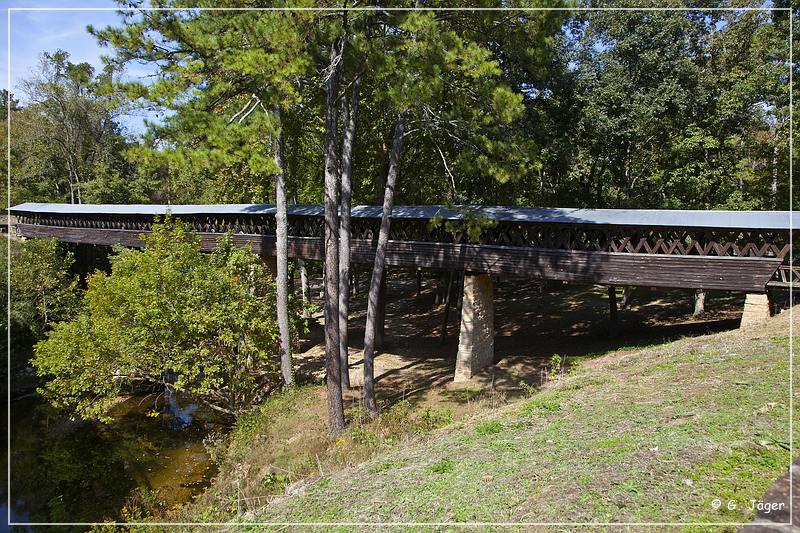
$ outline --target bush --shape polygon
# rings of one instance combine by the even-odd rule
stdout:
[[[151,235],[145,237],[145,250],[117,249],[111,260],[111,274],[99,272],[90,277],[85,297],[85,310],[74,320],[58,324],[46,339],[36,346],[33,363],[39,374],[51,378],[41,392],[51,403],[78,416],[103,418],[108,405],[120,392],[122,387],[137,384],[159,384],[184,392],[218,411],[234,417],[241,415],[262,399],[279,380],[275,355],[277,338],[274,286],[262,262],[251,250],[234,248],[229,238],[225,238],[213,253],[202,254],[199,239],[179,222],[168,219],[162,224],[155,224]]]
[[[57,322],[74,316],[80,304],[80,290],[77,276],[71,275],[70,270],[74,262],[73,254],[67,251],[54,239],[33,239],[22,242],[3,239],[3,255],[7,253],[7,246],[11,245],[11,287],[10,320],[12,340],[17,351],[26,354],[33,344],[43,338],[45,333]],[[6,297],[5,285],[7,280],[3,274],[2,298]]]

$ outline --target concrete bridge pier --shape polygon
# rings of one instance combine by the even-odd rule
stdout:
[[[740,328],[746,327],[764,321],[772,315],[771,303],[768,294],[764,293],[758,294],[748,293],[746,296],[743,313],[741,319]]]
[[[491,276],[487,274],[466,273],[464,277],[462,310],[458,351],[457,355],[454,382],[460,382],[467,381],[481,369],[492,364],[494,356],[494,317],[493,282]]]

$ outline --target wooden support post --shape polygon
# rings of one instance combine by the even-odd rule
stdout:
[[[612,322],[615,322],[617,318],[617,305],[616,286],[608,286],[609,308],[609,317]]]
[[[417,298],[419,298],[421,294],[422,286],[422,271],[421,267],[416,269],[417,291]],[[451,276],[452,278],[452,273]]]

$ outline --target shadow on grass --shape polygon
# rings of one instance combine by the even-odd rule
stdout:
[[[458,343],[460,311],[457,307],[458,294],[449,315],[447,337],[443,344],[440,339],[444,305],[435,305],[436,279],[426,279],[419,294],[414,276],[396,272],[389,279],[387,288],[386,339],[376,356],[376,392],[381,403],[387,407],[401,400],[417,402],[432,388],[439,388],[441,393],[454,402],[472,402],[479,389],[499,391],[510,396],[527,394],[547,380],[554,354],[566,360],[567,365],[622,349],[636,349],[690,336],[702,335],[737,328],[744,296],[712,292],[707,299],[707,314],[701,318],[692,317],[694,291],[633,289],[630,307],[620,310],[614,323],[610,321],[606,288],[597,286],[551,285],[528,279],[505,279],[495,282],[495,364],[480,373],[465,387],[451,386]],[[309,356],[298,358],[298,372],[320,375],[324,370],[324,350],[321,320],[318,316],[309,334],[302,339],[299,348]],[[366,293],[352,296],[349,335],[351,350],[351,371],[360,371],[363,361],[352,353],[363,351]],[[361,392],[357,389],[350,395],[359,396]]]

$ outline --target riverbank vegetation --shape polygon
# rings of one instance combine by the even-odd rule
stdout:
[[[74,254],[55,240],[37,239],[24,242],[3,238],[0,250],[4,261],[10,256],[12,266],[9,277],[1,276],[3,305],[9,309],[9,319],[3,326],[10,329],[12,369],[17,370],[27,365],[35,343],[43,339],[48,331],[57,324],[70,318],[79,308],[81,300],[80,281],[74,270]],[[8,338],[4,330],[1,342],[4,350]],[[8,297],[8,281],[10,281],[10,301]]]
[[[122,392],[133,387],[163,387],[168,393],[181,392],[232,418],[253,409],[280,385],[275,357],[277,338],[274,284],[262,260],[249,249],[235,248],[228,237],[209,254],[202,253],[200,238],[186,229],[180,222],[168,219],[162,224],[155,224],[141,251],[121,248],[112,255],[110,273],[99,271],[89,277],[80,312],[74,318],[58,323],[36,347],[32,365],[46,381],[41,393],[53,404],[74,416],[87,418],[104,417],[108,408]]]

